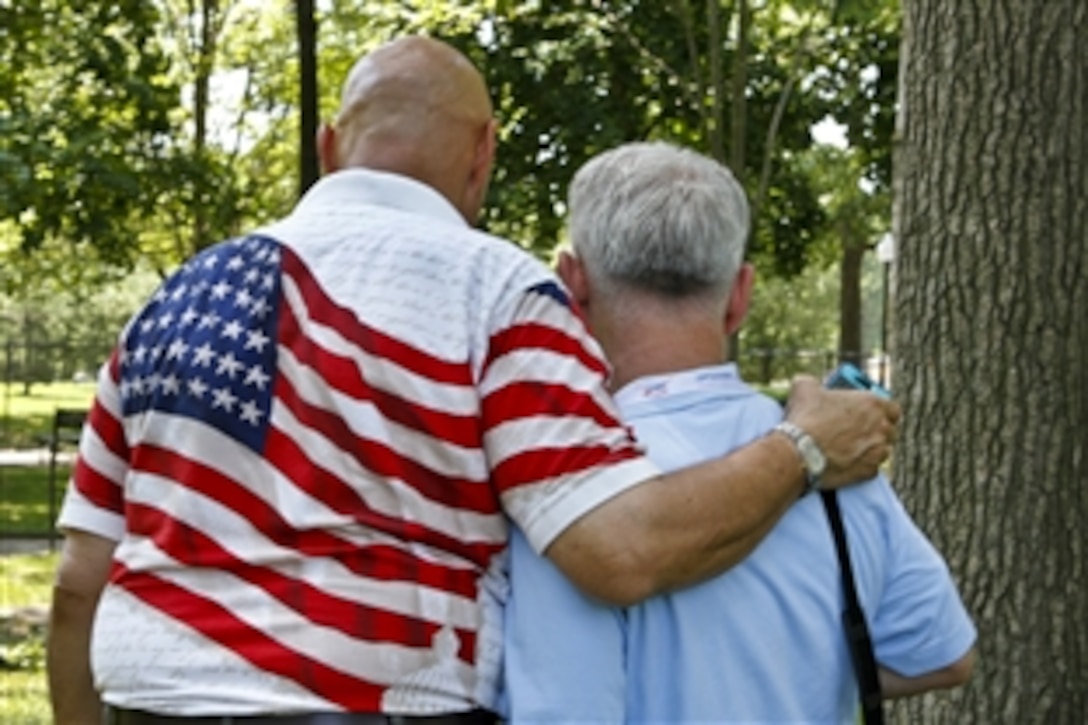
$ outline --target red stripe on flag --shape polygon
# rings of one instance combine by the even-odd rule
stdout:
[[[121,484],[102,474],[88,464],[83,458],[79,457],[76,461],[73,473],[74,484],[83,496],[99,508],[119,514],[123,511],[123,493]]]
[[[623,425],[615,416],[600,406],[592,396],[565,386],[534,381],[513,382],[489,394],[482,402],[482,408],[486,431],[509,421],[536,416],[548,416],[560,418],[580,418],[591,419],[604,428],[619,428]]]
[[[117,513],[123,512],[123,499],[122,482],[113,480],[89,465],[81,456],[77,456],[72,476],[75,485],[82,495],[98,507]],[[93,430],[106,450],[123,461],[128,462],[130,452],[122,423],[106,408],[96,396],[87,417],[86,426]],[[108,375],[111,383],[116,386],[119,380],[120,366],[118,351],[115,347],[107,364]]]
[[[483,514],[495,514],[501,509],[498,500],[488,481],[448,477],[435,471],[377,441],[355,434],[341,416],[307,403],[298,393],[289,379],[282,374],[277,376],[274,393],[275,402],[288,408],[302,425],[315,431],[376,477],[397,478],[429,499],[447,506]],[[265,455],[283,460],[283,455],[276,456],[276,446],[269,438],[265,446]],[[453,456],[478,456],[477,450],[461,452],[453,452]],[[299,476],[294,481],[306,481],[306,476]],[[440,441],[435,441],[435,449],[439,448]],[[284,465],[291,466],[290,462],[285,460]]]
[[[384,687],[352,676],[288,647],[254,627],[214,601],[152,575],[120,569],[115,571],[115,581],[142,601],[236,653],[260,669],[283,677],[320,696],[350,711],[379,713]]]
[[[122,422],[113,415],[101,402],[97,395],[87,417],[87,423],[95,432],[109,451],[122,460],[127,460],[129,453],[128,445]],[[111,355],[108,367],[110,382],[116,387],[119,380],[119,358],[116,349]],[[118,395],[118,405],[122,404]]]
[[[641,453],[633,447],[617,449],[602,445],[598,446],[555,449],[540,448],[515,455],[499,464],[493,471],[493,479],[502,492],[522,485],[536,483],[555,477],[577,473],[596,467],[641,457]]]
[[[356,400],[372,402],[384,417],[407,427],[464,447],[479,448],[481,441],[476,416],[450,414],[426,407],[401,396],[384,391],[369,384],[357,361],[327,351],[306,335],[289,305],[282,305],[280,313],[278,331],[278,343],[290,348],[298,359],[315,371],[326,385]]]
[[[109,358],[107,362],[107,369],[111,380],[115,385],[119,382],[121,373],[120,371],[121,361],[120,348],[115,346],[112,350]]]
[[[310,495],[339,513],[349,516],[370,529],[398,538],[407,543],[419,543],[460,557],[482,569],[487,567],[493,554],[503,547],[504,543],[462,541],[417,523],[375,512],[366,502],[363,493],[317,465],[294,440],[275,428],[269,430],[267,460],[289,479]],[[389,485],[378,480],[370,480],[365,485],[376,486]],[[450,520],[455,521],[456,512],[451,512]]]
[[[371,642],[389,642],[415,648],[430,648],[435,634],[444,624],[392,612],[345,599],[320,589],[301,579],[286,576],[271,568],[254,565],[239,558],[202,532],[147,505],[129,503],[128,514],[130,531],[153,540],[170,557],[190,568],[204,567],[224,571],[255,586],[314,624],[338,631],[353,639]],[[461,643],[475,642],[475,633],[464,629],[455,629]],[[160,538],[158,533],[170,530],[171,536]],[[234,642],[222,641],[227,647],[235,648]],[[127,586],[124,576],[117,583]],[[184,547],[170,544],[185,541]],[[461,650],[472,652],[474,647]]]
[[[498,359],[508,354],[521,350],[541,349],[556,354],[576,358],[582,365],[606,378],[610,373],[608,366],[600,357],[586,348],[580,340],[559,329],[542,324],[525,322],[517,324],[492,336],[489,345],[488,356],[484,366],[485,371]]]
[[[401,366],[438,382],[469,386],[473,383],[470,369],[462,362],[451,362],[437,358],[404,342],[363,324],[355,313],[330,299],[313,278],[303,261],[288,248],[283,246],[281,268],[283,273],[291,277],[297,285],[311,317],[322,324],[335,329],[348,340],[372,355],[387,359]]]
[[[381,580],[418,582],[422,585],[476,599],[477,573],[467,569],[457,569],[423,561],[410,553],[390,546],[361,547],[357,544],[319,529],[298,530],[292,527],[272,506],[229,477],[214,469],[159,447],[144,444],[134,451],[133,469],[165,477],[222,504],[226,508],[241,513],[262,534],[277,545],[295,550],[306,556],[332,557],[360,576]],[[336,510],[347,513],[376,531],[408,527],[403,522],[380,516],[369,510],[353,491],[349,489],[329,497],[342,504]],[[164,549],[172,551],[189,545],[179,529],[168,527],[154,533],[153,539]],[[317,469],[308,469],[310,475],[301,479],[318,487],[344,485],[335,479],[313,475]],[[483,544],[473,548],[462,544],[462,548],[477,556],[483,556]],[[218,566],[220,562],[204,561],[205,566]]]

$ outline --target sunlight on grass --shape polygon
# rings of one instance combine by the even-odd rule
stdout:
[[[20,383],[0,383],[0,402],[9,406],[8,413],[13,416],[34,415],[50,415],[57,407],[84,408],[89,406],[93,397],[95,386],[93,382],[76,383],[72,382],[32,384],[29,396],[24,394],[24,386]]]
[[[0,721],[6,725],[41,725],[51,722],[46,681],[45,670],[5,672],[0,679]]]
[[[9,610],[13,608],[47,604],[50,598],[53,578],[58,558],[58,553],[31,554],[0,556],[0,610]]]
[[[92,403],[95,387],[94,383],[66,383],[32,384],[29,396],[25,394],[21,383],[0,383],[0,447],[15,448],[28,448],[41,445],[40,437],[49,432],[54,412],[59,408],[88,409]]]
[[[36,725],[50,721],[44,663],[45,614],[50,598],[52,584],[58,557],[55,553],[0,556],[0,658],[3,662],[4,671],[0,681],[0,721],[6,725]]]

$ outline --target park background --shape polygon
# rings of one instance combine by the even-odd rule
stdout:
[[[727,163],[750,192],[754,222],[749,254],[759,273],[752,312],[734,349],[746,377],[777,392],[795,372],[824,373],[840,359],[858,361],[893,388],[906,414],[893,464],[897,487],[915,518],[946,556],[980,630],[978,672],[967,688],[894,705],[893,722],[1078,723],[1088,721],[1088,628],[1084,628],[1088,445],[1088,2],[1073,0],[485,0],[479,2],[182,0],[0,1],[0,449],[36,449],[29,466],[0,466],[0,534],[21,539],[49,532],[48,457],[39,452],[55,409],[88,405],[94,376],[121,326],[147,294],[188,255],[286,212],[319,173],[312,138],[318,122],[336,113],[338,85],[360,53],[402,32],[427,32],[460,47],[482,69],[493,94],[501,130],[497,165],[482,226],[548,259],[563,239],[564,197],[572,172],[595,153],[625,141],[655,137],[688,145]],[[48,722],[41,668],[42,611],[55,554],[0,557],[0,722]]]

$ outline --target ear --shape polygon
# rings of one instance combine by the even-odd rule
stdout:
[[[569,249],[562,249],[559,254],[557,262],[557,273],[572,294],[574,300],[583,311],[587,311],[589,305],[590,287],[583,261]]]
[[[724,328],[727,335],[733,335],[741,326],[748,311],[755,275],[754,267],[749,263],[744,263],[740,268],[732,286],[724,319]]]
[[[476,142],[474,156],[470,170],[469,183],[470,188],[479,195],[481,204],[486,193],[486,189],[490,179],[496,151],[497,120],[491,119],[486,124],[482,130]]]
[[[326,174],[339,170],[340,164],[336,131],[334,127],[327,123],[322,123],[318,130],[315,141],[322,172]]]

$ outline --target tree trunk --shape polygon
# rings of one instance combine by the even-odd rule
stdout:
[[[748,0],[737,0],[736,19],[737,27],[732,71],[730,95],[730,106],[731,110],[729,164],[737,180],[743,184],[746,177],[747,113],[746,93],[748,76],[749,50],[749,37],[751,30],[751,11]],[[721,149],[715,149],[718,160],[725,160]],[[717,110],[719,122],[723,118],[720,105]],[[715,63],[720,72],[720,59]]]
[[[979,628],[979,663],[971,685],[948,694],[929,695],[896,706],[896,719],[930,723],[1083,723],[1088,715],[1088,587],[1085,583],[1088,540],[1088,121],[1088,4],[1082,0],[1021,0],[999,3],[976,0],[906,0],[897,176],[896,387],[905,409],[902,437],[894,463],[897,485],[918,522],[946,556]]]
[[[317,32],[313,0],[296,0],[296,23],[298,44],[300,76],[299,80],[300,124],[300,195],[305,193],[319,176],[319,167],[316,143],[316,135],[318,123],[318,88],[316,54]]]
[[[737,181],[743,185],[746,180],[747,110],[746,88],[748,76],[749,50],[749,37],[751,30],[751,10],[748,0],[736,0],[736,44],[731,71],[730,108],[731,113],[730,130],[731,137],[728,163]],[[741,340],[738,332],[730,336],[728,344],[728,360],[738,361],[741,351]],[[716,94],[724,90],[721,80],[721,58],[711,53],[717,73],[716,81]],[[720,129],[724,124],[722,105],[716,104],[716,122]],[[716,159],[724,161],[724,151],[720,146],[714,150]],[[751,217],[751,232],[754,236],[758,220],[754,212]],[[708,0],[708,5],[716,5],[715,0]]]
[[[193,144],[194,158],[199,162],[204,162],[208,152],[208,128],[211,80],[215,67],[219,21],[219,0],[204,0],[200,7],[199,40],[195,60],[194,99],[194,133]],[[201,250],[212,244],[208,210],[209,204],[198,203],[193,210],[192,252]],[[200,194],[212,193],[203,182]]]
[[[850,362],[861,367],[864,362],[865,355],[862,349],[862,304],[861,281],[862,265],[867,247],[855,243],[844,234],[841,238],[842,246],[842,255],[840,267],[840,323],[839,358],[840,362]]]

